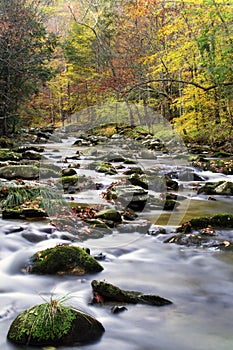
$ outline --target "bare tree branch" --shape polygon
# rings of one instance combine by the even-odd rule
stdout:
[[[183,80],[170,78],[162,78],[160,79],[154,79],[146,81],[136,84],[130,88],[126,90],[122,90],[121,93],[125,94],[130,92],[135,89],[144,85],[147,85],[152,83],[161,82],[162,82],[181,83],[185,85],[191,85],[202,90],[206,92],[217,88],[220,87],[228,86],[232,86],[233,84],[233,82],[227,82],[219,84],[216,84],[210,85],[206,87],[200,84],[196,83],[192,81]]]

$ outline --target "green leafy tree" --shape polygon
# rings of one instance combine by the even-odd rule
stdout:
[[[38,86],[49,78],[51,73],[47,66],[47,63],[51,56],[56,41],[54,35],[47,33],[46,28],[43,22],[43,16],[38,5],[45,3],[34,0],[30,2],[23,0],[1,0],[0,3],[0,116],[2,128],[0,132],[4,135],[15,131],[16,125],[19,120],[19,109],[22,103],[34,92],[38,90]]]

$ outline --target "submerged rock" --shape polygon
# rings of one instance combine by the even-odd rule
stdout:
[[[7,337],[11,342],[19,345],[32,346],[55,346],[66,345],[70,346],[80,344],[85,344],[94,342],[100,339],[105,330],[101,323],[90,315],[83,312],[61,304],[61,303],[55,300],[51,300],[50,302],[34,306],[24,311],[18,315],[12,323],[8,332]]]
[[[58,245],[58,246],[41,251],[39,251],[31,258],[30,265],[29,269],[31,273],[44,274],[57,274],[62,275],[66,274],[83,275],[89,273],[95,273],[99,272],[103,270],[103,268],[95,258],[88,254],[86,250],[80,247],[64,245]]]
[[[116,286],[106,282],[102,281],[93,280],[91,284],[93,291],[93,298],[92,303],[109,303],[113,302],[128,303],[135,304],[139,303],[152,305],[155,306],[162,306],[172,304],[172,302],[157,295],[144,294],[140,292],[134,291],[123,290]]]

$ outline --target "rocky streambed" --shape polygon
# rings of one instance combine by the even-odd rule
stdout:
[[[67,130],[44,131],[35,143],[11,149],[2,149],[0,153],[0,191],[2,211],[1,232],[3,245],[1,250],[2,278],[1,329],[2,343],[6,349],[13,349],[13,345],[5,341],[10,322],[20,312],[41,302],[40,296],[48,301],[70,294],[71,300],[66,302],[76,308],[80,308],[102,322],[106,332],[100,341],[90,346],[94,349],[103,349],[114,342],[114,348],[131,349],[151,349],[156,342],[159,349],[169,349],[172,343],[174,349],[217,349],[230,349],[233,343],[231,335],[232,283],[230,276],[232,272],[233,218],[231,197],[233,192],[232,185],[231,154],[218,155],[212,150],[199,150],[199,154],[192,154],[179,139],[162,140],[137,128],[122,126],[114,129],[111,125],[111,135],[98,128],[87,133],[75,135]],[[56,268],[33,273],[32,256],[37,257],[39,262],[48,260],[48,249],[55,247],[75,247],[88,251],[87,256],[91,256],[100,268],[89,270],[72,259],[62,264],[61,259],[57,254]],[[129,303],[118,296],[133,290],[143,303]],[[168,301],[165,308],[155,310],[149,303],[157,297]],[[93,280],[105,280],[106,286],[117,286],[111,289],[116,295],[110,297],[106,289],[92,289],[102,284]],[[189,341],[199,335],[199,344],[194,345]],[[56,342],[54,346],[62,345],[66,349],[67,344]],[[192,328],[186,324],[192,320]],[[189,340],[184,335],[189,333]]]

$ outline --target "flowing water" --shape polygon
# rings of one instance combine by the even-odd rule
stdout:
[[[0,316],[0,348],[4,350],[12,350],[20,348],[6,341],[6,336],[11,323],[18,313],[36,304],[43,303],[45,299],[67,297],[67,304],[80,308],[96,317],[104,326],[106,331],[100,341],[91,345],[68,347],[61,347],[62,350],[74,349],[103,350],[107,349],[120,350],[233,350],[233,255],[215,250],[180,246],[173,244],[164,244],[162,235],[152,236],[135,228],[132,232],[119,232],[116,228],[111,234],[99,239],[90,239],[72,244],[90,248],[92,255],[103,253],[106,257],[101,263],[105,270],[97,275],[77,276],[41,276],[27,274],[24,269],[25,263],[35,252],[67,241],[62,240],[60,233],[54,229],[52,235],[49,230],[49,220],[38,221],[0,220],[1,247],[0,254],[0,277],[1,281]],[[233,212],[230,197],[219,197],[217,201],[207,201],[206,195],[197,196],[192,181],[184,183],[181,193],[188,195],[180,207],[172,212],[144,210],[140,215],[141,220],[148,219],[154,226],[165,225],[168,231],[172,231],[178,223],[192,217],[226,211]],[[173,301],[173,305],[160,308],[144,305],[127,305],[127,311],[116,315],[111,313],[111,306],[93,306],[89,305],[92,296],[90,283],[94,279],[105,280],[124,289],[136,290],[150,294],[156,294]],[[58,164],[62,162],[58,159],[77,152],[71,147],[74,139],[68,139],[62,143],[46,145],[46,156]],[[155,166],[177,168],[179,164],[174,164],[174,159],[163,156],[155,160],[141,159],[141,164],[148,168]],[[78,202],[91,203],[103,202],[99,191],[91,190],[74,195],[74,200]],[[95,181],[107,185],[118,179],[118,174],[111,177],[95,172]],[[201,175],[212,181],[223,179],[231,179],[231,177],[202,171]],[[81,170],[90,159],[84,157],[80,161],[80,172],[93,176],[92,170]],[[233,231],[228,231],[228,235],[233,236]]]

